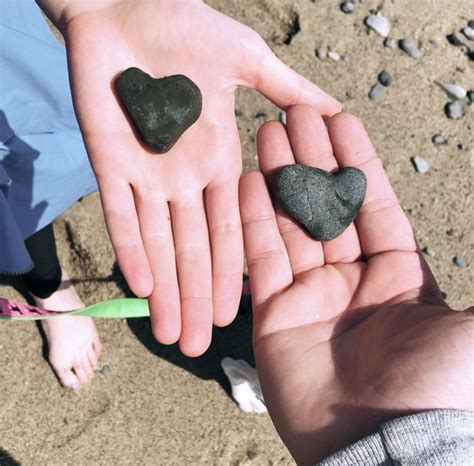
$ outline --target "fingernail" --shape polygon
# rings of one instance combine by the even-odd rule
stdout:
[[[78,383],[72,383],[70,387],[73,391],[76,391],[79,387]]]

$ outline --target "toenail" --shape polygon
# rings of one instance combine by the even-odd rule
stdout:
[[[72,383],[70,387],[73,391],[76,391],[77,390],[79,386],[78,383],[74,382],[76,383]]]

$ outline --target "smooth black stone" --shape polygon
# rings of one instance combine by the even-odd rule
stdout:
[[[322,241],[329,241],[342,234],[355,218],[364,200],[367,182],[364,173],[356,168],[348,167],[344,168],[337,173],[332,173],[316,168],[298,164],[292,164],[284,167],[274,174],[270,184],[274,196],[286,213],[302,225],[315,240]]]
[[[185,131],[199,118],[202,107],[202,95],[196,84],[184,75],[176,75],[158,79],[153,78],[138,68],[132,67],[124,71],[115,81],[115,88],[120,99],[136,127],[148,146],[160,154],[169,151]]]

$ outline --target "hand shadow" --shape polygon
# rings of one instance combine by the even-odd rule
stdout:
[[[226,357],[244,360],[255,367],[254,357],[252,347],[252,317],[250,299],[249,295],[244,295],[241,300],[237,317],[229,326],[222,328],[214,328],[212,340],[210,347],[201,357],[191,358],[182,354],[177,343],[169,346],[158,343],[152,334],[149,318],[127,319],[128,326],[137,338],[151,353],[176,365],[204,380],[215,379],[230,395],[230,385],[219,363]],[[114,280],[124,293],[126,297],[135,297],[128,287],[116,263],[112,272]]]

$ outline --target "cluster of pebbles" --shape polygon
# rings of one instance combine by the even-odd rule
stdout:
[[[470,60],[474,60],[474,43],[473,45],[474,37],[474,20],[469,20],[467,25],[463,27],[458,31],[452,33],[447,36],[448,41],[453,45],[458,47],[462,47]]]
[[[372,11],[364,20],[365,26],[383,39],[384,47],[394,50],[398,48],[409,57],[416,60],[422,58],[423,53],[415,39],[408,37],[397,39],[390,37],[391,25],[390,19],[384,16],[378,11]],[[449,119],[455,120],[460,119],[465,115],[467,106],[471,105],[474,100],[474,90],[467,90],[460,84],[456,82],[447,83],[435,80],[436,85],[444,92],[449,99],[444,108],[445,114]],[[463,48],[467,56],[472,60],[474,59],[474,19],[458,31],[448,35],[447,39],[452,45]],[[368,94],[369,99],[375,100],[392,84],[392,76],[388,71],[384,70],[378,74],[377,82],[373,84]],[[421,174],[427,173],[431,169],[428,161],[420,155],[415,155],[410,159],[416,171]],[[358,5],[358,0],[344,0],[340,5],[341,11],[346,14],[353,14]],[[443,134],[437,133],[432,138],[432,143],[437,146],[448,145],[448,140]],[[453,258],[453,264],[461,268],[465,268],[469,266],[466,260],[457,256]],[[319,48],[315,51],[317,57],[323,60],[326,56],[325,49]],[[458,150],[464,150],[464,144],[458,144]],[[431,45],[437,46],[436,41],[430,40]]]

